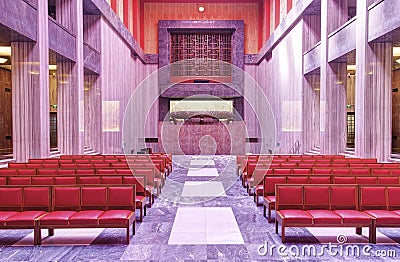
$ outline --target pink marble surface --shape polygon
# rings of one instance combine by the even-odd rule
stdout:
[[[176,125],[167,121],[158,123],[160,132],[159,137],[159,147],[162,151],[173,154],[184,154],[189,155],[208,154],[212,155],[216,154],[220,155],[237,154],[244,154],[246,150],[245,138],[246,136],[246,130],[244,122],[240,121],[234,121],[229,124],[221,123],[204,124],[185,122],[178,122]]]

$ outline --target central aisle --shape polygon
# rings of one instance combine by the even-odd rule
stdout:
[[[162,192],[138,229],[130,244],[120,259],[135,260],[218,260],[222,259],[233,260],[247,260],[271,259],[270,256],[263,257],[258,254],[258,247],[266,241],[270,244],[280,244],[280,239],[274,232],[274,224],[268,224],[262,213],[262,207],[257,208],[240,183],[236,171],[236,156],[205,156],[173,156],[174,164],[173,171],[168,178]],[[305,240],[315,240],[306,230],[298,229],[305,236]],[[277,254],[272,258],[279,259]]]

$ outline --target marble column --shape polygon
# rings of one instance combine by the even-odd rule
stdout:
[[[11,42],[12,52],[12,104],[13,126],[13,155],[17,162],[25,162],[30,158],[44,158],[49,157],[50,152],[49,139],[49,75],[48,67],[49,61],[48,36],[48,8],[47,1],[38,1],[38,37],[37,42]]]
[[[58,147],[61,154],[83,154],[84,144],[84,80],[83,53],[83,6],[81,1],[77,0],[57,0],[56,5],[56,19],[60,23],[76,37],[76,47],[77,53],[76,58],[76,62],[69,61],[65,59],[57,62],[58,92]]]
[[[346,63],[328,63],[328,56],[329,48],[336,48],[328,45],[328,35],[347,21],[348,17],[347,12],[347,1],[331,0],[321,0],[321,46],[320,50],[321,55],[320,80],[320,150],[321,154],[335,154],[344,153],[346,146]]]
[[[370,1],[359,1],[357,4],[357,33],[356,46],[357,50],[356,57],[356,83],[355,114],[355,155],[358,157],[368,157],[377,158],[379,162],[384,162],[389,160],[391,152],[392,112],[392,89],[391,85],[392,63],[392,43],[368,43],[368,13],[367,9]]]

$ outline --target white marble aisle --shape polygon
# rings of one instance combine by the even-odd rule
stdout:
[[[175,218],[168,243],[170,245],[210,244],[244,244],[243,238],[231,207],[179,207]],[[227,196],[223,184],[219,181],[185,181],[182,193],[182,197],[211,197],[218,198]],[[188,172],[187,177],[210,177],[211,180],[219,175],[214,160],[210,157],[201,157],[197,156],[192,158]]]

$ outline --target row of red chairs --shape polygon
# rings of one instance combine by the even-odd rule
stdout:
[[[0,186],[0,229],[34,229],[34,245],[40,245],[42,240],[41,235],[41,229],[49,229],[49,236],[54,235],[54,229],[63,228],[126,228],[126,236],[125,238],[127,245],[130,240],[130,226],[135,235],[136,185],[120,185],[116,186],[106,185],[97,185],[95,186],[19,186],[14,187],[10,186]]]
[[[353,176],[320,175],[309,175],[305,176],[283,175],[273,175],[269,176],[264,176],[262,184],[257,186],[255,190],[254,199],[258,207],[259,203],[258,201],[259,196],[263,196],[264,216],[266,216],[266,212],[268,209],[268,222],[272,222],[271,211],[275,209],[275,186],[278,184],[325,184],[348,184],[381,185],[400,185],[400,175],[396,176]]]
[[[43,186],[48,185],[105,185],[136,185],[137,196],[137,206],[140,211],[139,221],[142,221],[143,215],[146,215],[146,206],[147,198],[150,208],[154,200],[153,188],[155,187],[153,178],[145,175],[111,175],[77,175],[75,176],[14,176],[0,177],[0,185],[11,185],[16,186],[37,185]]]
[[[400,227],[400,186],[340,185],[276,185],[276,233],[278,234],[279,223],[281,226],[281,236],[282,242],[285,242],[285,227],[356,227],[356,234],[362,234],[362,227],[369,227],[369,243],[376,243],[376,231],[377,227],[389,227],[393,228]]]

